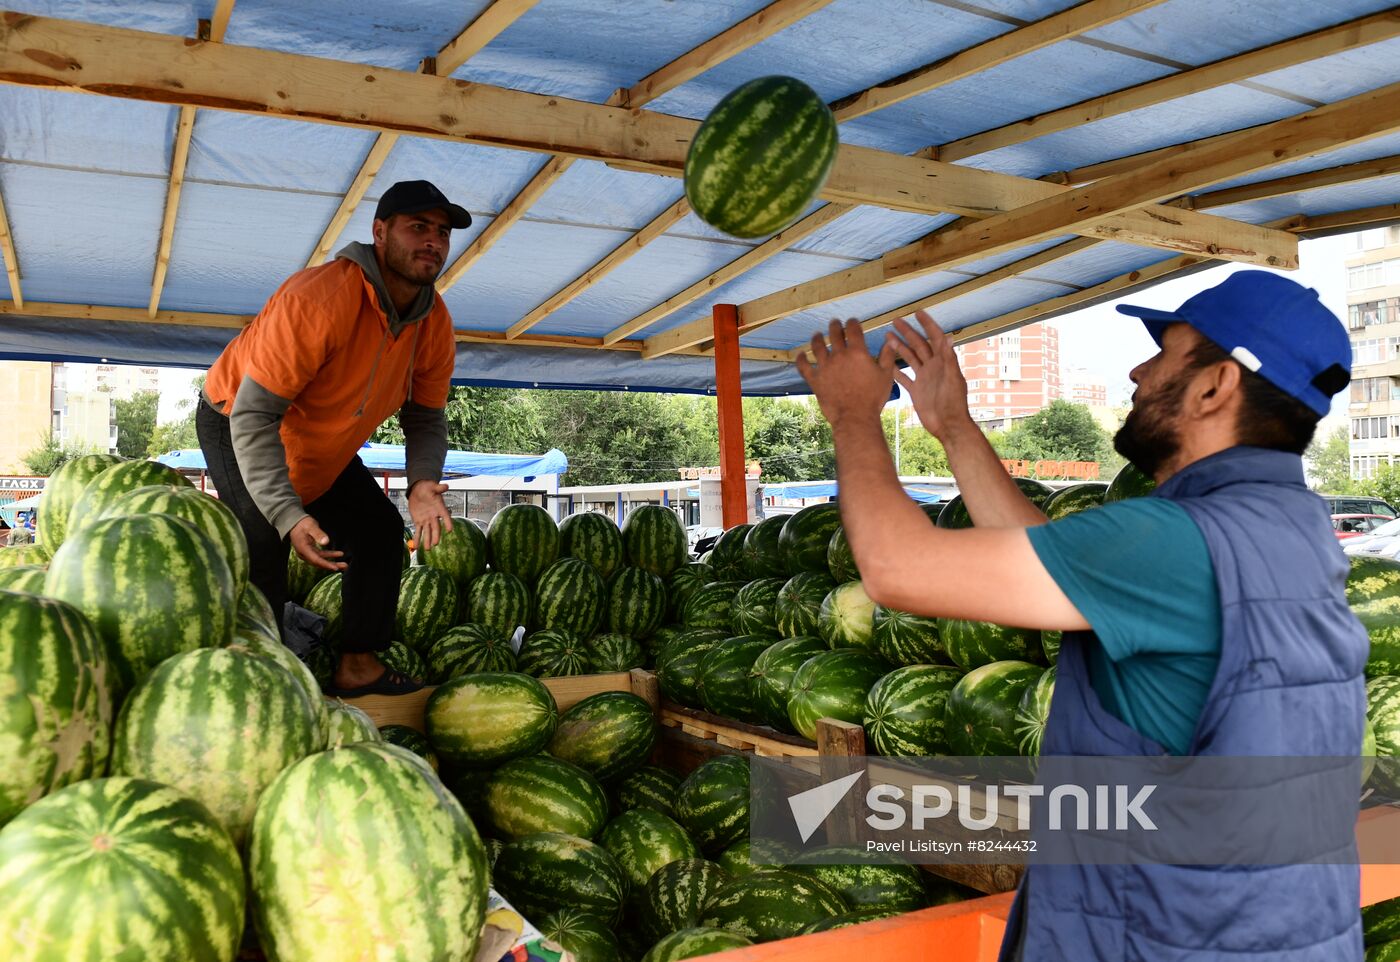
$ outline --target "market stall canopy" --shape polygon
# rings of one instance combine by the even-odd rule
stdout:
[[[763,497],[791,500],[822,498],[834,498],[838,496],[838,484],[834,481],[817,481],[813,482],[799,482],[777,485],[763,485],[762,490]],[[904,491],[911,499],[921,503],[938,503],[944,499],[941,494],[914,486],[905,485]]]
[[[42,497],[42,493],[24,498],[7,502],[0,502],[0,516],[6,524],[12,527],[16,525],[16,519],[18,512],[36,509]]]
[[[471,452],[448,450],[442,476],[447,477],[482,476],[533,478],[540,475],[563,474],[569,469],[566,455],[557,449],[552,449],[541,455],[518,455]],[[367,468],[375,472],[405,472],[405,446],[370,442],[363,445],[358,455]],[[203,452],[199,449],[185,449],[167,453],[155,459],[169,466],[183,470],[206,470]]]
[[[323,0],[132,0],[118,4],[30,0],[23,13],[0,13],[0,235],[9,299],[0,301],[0,356],[205,366],[293,270],[322,263],[349,240],[367,240],[376,199],[395,180],[427,178],[472,212],[473,226],[457,233],[439,287],[457,324],[459,384],[713,391],[712,305],[738,304],[745,394],[804,392],[790,359],[831,316],[863,318],[873,345],[894,318],[926,306],[963,341],[1049,318],[1222,260],[1292,270],[1300,237],[1389,222],[1400,212],[1400,12],[1379,0],[764,0],[418,0],[414,3],[348,4]],[[832,103],[844,145],[822,195],[797,225],[758,243],[716,234],[688,211],[679,177],[698,120],[739,83],[772,72],[798,75]]]

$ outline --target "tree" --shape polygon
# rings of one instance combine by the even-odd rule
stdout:
[[[146,455],[150,458],[155,458],[173,451],[198,448],[199,444],[196,426],[196,402],[193,397],[180,402],[176,407],[184,413],[176,420],[156,425],[151,435]],[[200,375],[192,381],[197,396],[205,381],[205,375]]]
[[[156,426],[159,392],[153,389],[136,392],[130,399],[117,399],[113,402],[117,429],[117,452],[125,458],[142,458],[146,456]]]
[[[1380,464],[1372,476],[1353,487],[1353,491],[1367,496],[1379,497],[1391,504],[1400,503],[1400,464]],[[1330,491],[1326,493],[1344,493]]]
[[[1357,486],[1350,476],[1349,435],[1347,425],[1342,425],[1325,437],[1315,437],[1304,454],[1315,490],[1329,494],[1350,494],[1355,492]]]
[[[1057,399],[1040,411],[1018,422],[998,438],[1000,445],[996,447],[1003,458],[1013,459],[1105,462],[1112,452],[1111,442],[1106,432],[1101,428],[1085,405]]]
[[[900,475],[911,476],[949,476],[951,472],[945,451],[940,442],[914,421],[906,421],[901,427],[897,438],[899,451],[898,467]],[[887,442],[893,453],[896,443],[896,436],[894,420],[897,415],[895,409],[887,408],[882,413],[882,421]]]
[[[764,483],[777,483],[834,478],[836,470],[834,450],[830,427],[813,399],[755,397],[743,400],[745,439],[748,457],[761,463]]]
[[[491,453],[537,453],[545,443],[545,430],[534,395],[541,393],[512,389],[454,385],[450,390],[445,410],[449,445],[454,449]],[[403,444],[404,436],[395,414],[376,431],[371,440],[380,443]]]
[[[39,444],[24,455],[21,459],[31,474],[48,477],[66,462],[90,452],[77,445],[62,444],[50,430]]]

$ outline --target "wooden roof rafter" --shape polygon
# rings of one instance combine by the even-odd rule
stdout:
[[[0,196],[0,257],[3,261],[13,304],[17,307],[23,307],[24,305],[17,254],[2,194]]]

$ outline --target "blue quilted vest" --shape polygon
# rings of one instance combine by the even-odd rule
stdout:
[[[1201,529],[1214,565],[1222,609],[1222,658],[1189,749],[1190,755],[1355,756],[1360,750],[1365,710],[1363,670],[1370,649],[1366,632],[1349,610],[1343,593],[1349,564],[1336,544],[1324,502],[1306,488],[1299,456],[1238,446],[1195,462],[1156,489],[1155,495],[1180,503]],[[1359,867],[1355,863],[1221,868],[1159,865],[1030,865],[1012,912],[1002,959],[1031,962],[1360,962],[1363,953],[1359,914]],[[1090,632],[1065,633],[1042,755],[1162,755],[1167,750],[1104,710],[1089,680],[1085,646],[1098,643]],[[1336,812],[1336,818],[1355,821],[1355,807]],[[1012,946],[1022,925],[1022,956]]]

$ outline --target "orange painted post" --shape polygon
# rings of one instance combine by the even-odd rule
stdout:
[[[738,320],[737,306],[730,304],[718,304],[713,307],[713,316],[722,510],[722,524],[726,529],[748,521],[744,434],[741,398]]]

